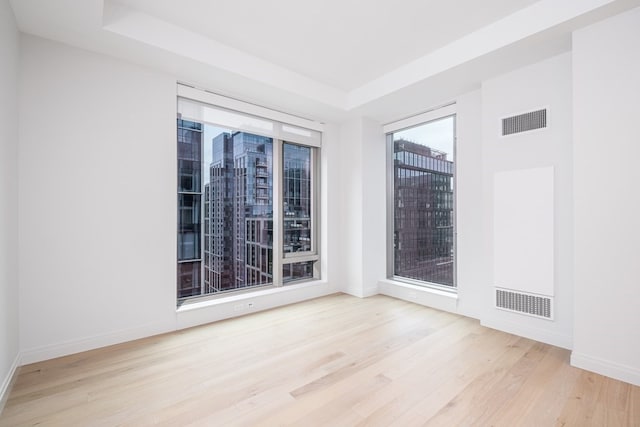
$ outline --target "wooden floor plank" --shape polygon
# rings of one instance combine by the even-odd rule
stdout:
[[[277,426],[281,425],[336,426],[490,425],[495,426],[640,426],[640,388],[571,367],[568,351],[480,326],[477,321],[383,296],[364,299],[338,294],[301,303],[22,367],[0,418],[0,427],[41,425],[52,426]]]

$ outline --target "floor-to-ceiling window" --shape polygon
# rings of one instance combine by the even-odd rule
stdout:
[[[177,127],[178,166],[177,295],[179,302],[195,297],[266,286],[276,286],[319,278],[317,201],[318,163],[321,135],[319,131],[214,105],[192,98],[200,96],[193,88],[183,90],[192,97],[179,97]]]
[[[389,276],[417,284],[432,285],[455,288],[455,117],[447,109],[439,118],[437,112],[428,121],[392,131],[387,134],[389,161],[389,211],[390,215],[389,240]]]

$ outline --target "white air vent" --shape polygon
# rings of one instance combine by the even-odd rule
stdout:
[[[502,119],[502,136],[510,135],[524,132],[539,129],[547,128],[547,108],[513,116]]]
[[[496,308],[518,313],[546,319],[553,320],[553,300],[551,297],[528,294],[522,292],[495,288],[495,304]]]

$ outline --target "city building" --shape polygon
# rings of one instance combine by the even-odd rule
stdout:
[[[212,139],[212,161],[206,169],[210,175],[204,191],[204,238],[205,242],[204,257],[204,279],[203,294],[268,284],[272,281],[273,238],[272,233],[272,138],[241,132],[223,132]],[[205,166],[208,160],[204,159]]]
[[[447,159],[447,154],[418,143],[400,139],[394,141],[394,270],[396,276],[450,286],[453,286],[454,272],[453,252],[454,248],[453,228],[454,224],[453,187],[454,165],[452,160]]]
[[[202,147],[203,129],[202,124],[177,118],[178,162],[178,242],[177,253],[178,264],[177,273],[177,289],[178,299],[202,294],[204,290],[201,278],[202,271],[201,264],[201,211],[200,207],[202,202]]]

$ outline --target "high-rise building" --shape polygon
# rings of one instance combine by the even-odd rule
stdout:
[[[212,161],[207,169],[211,179],[205,189],[205,286],[208,293],[272,283],[273,237],[272,216],[273,218],[272,138],[241,132],[234,133],[221,133],[212,140]]]
[[[242,132],[237,132],[232,135],[234,156],[234,221],[233,225],[235,240],[234,247],[236,267],[235,276],[235,288],[239,288],[264,284],[272,283],[273,237],[272,233],[273,229],[273,143],[271,138]]]
[[[205,226],[205,286],[207,294],[231,288],[235,281],[235,270],[233,260],[233,228],[229,224],[229,219],[233,217],[234,173],[233,146],[231,135],[226,133],[221,133],[212,140],[212,161],[208,167],[209,181],[205,189],[205,210],[204,214]]]
[[[417,143],[399,139],[394,142],[394,271],[395,275],[418,280],[453,286],[453,256],[454,244],[453,227],[454,223],[453,190],[454,162],[447,159],[447,154]]]
[[[200,210],[202,185],[201,177],[203,127],[201,123],[178,119],[177,123],[178,157],[178,243],[177,251],[178,265],[178,297],[182,298],[202,294],[201,271],[201,214]]]

